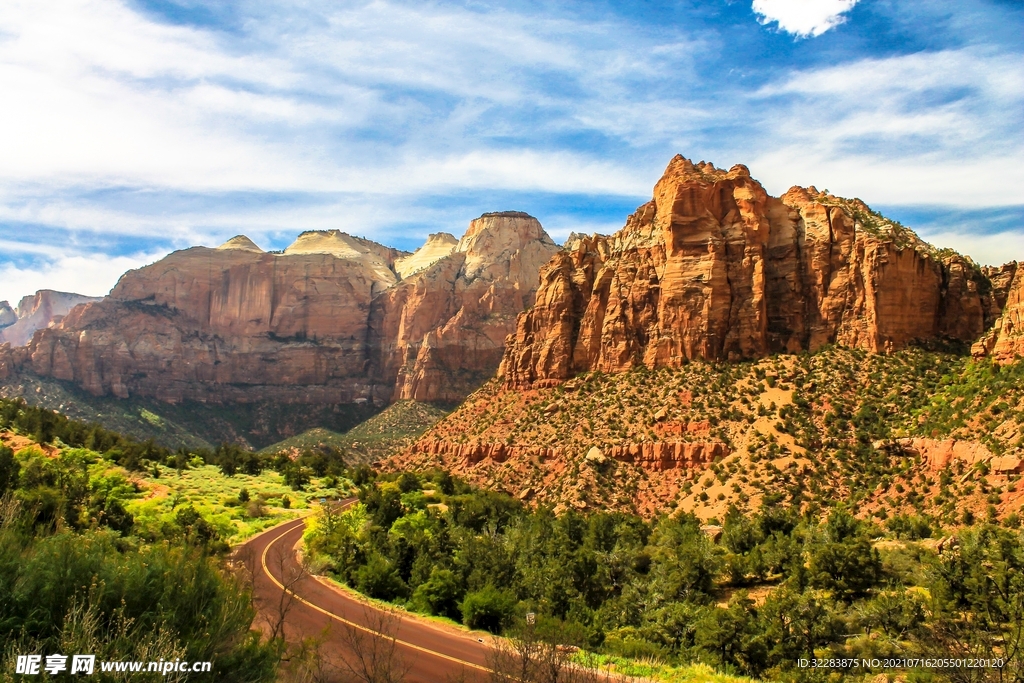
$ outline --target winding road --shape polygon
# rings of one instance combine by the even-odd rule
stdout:
[[[283,523],[264,532],[245,543],[240,554],[253,573],[255,597],[262,610],[272,619],[274,614],[279,614],[286,585],[295,599],[285,598],[289,606],[284,620],[288,641],[326,634],[324,653],[336,661],[353,640],[345,635],[353,629],[362,634],[372,634],[380,616],[378,609],[324,578],[303,574],[295,550],[305,530],[305,517]],[[403,617],[394,631],[398,653],[408,668],[407,683],[443,683],[449,680],[484,681],[489,673],[487,662],[489,648],[483,634],[469,632],[402,613]],[[342,501],[342,507],[353,504],[354,500]]]

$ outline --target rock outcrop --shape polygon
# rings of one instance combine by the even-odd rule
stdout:
[[[721,442],[653,442],[615,445],[608,449],[607,456],[621,462],[638,465],[649,471],[656,471],[705,468],[717,458],[723,458],[729,455],[730,451],[727,445]],[[484,460],[502,463],[512,459],[531,459],[538,462],[572,459],[573,454],[561,447],[525,446],[508,445],[500,443],[458,443],[426,437],[411,446],[404,458],[414,458],[420,454],[434,457],[439,461],[456,461],[465,465],[474,465]],[[599,464],[605,462],[605,454],[595,447],[585,457],[589,461]]]
[[[520,315],[515,335],[509,339],[501,371],[510,386],[542,385],[560,382],[583,370],[622,371],[640,364],[652,368],[680,365],[690,359],[731,360],[755,358],[778,352],[812,351],[831,343],[883,353],[919,340],[947,338],[969,343],[979,338],[999,309],[989,279],[973,262],[956,254],[939,252],[902,226],[870,210],[862,201],[840,198],[813,188],[794,187],[780,198],[771,197],[741,164],[726,171],[676,156],[654,188],[654,199],[640,207],[614,236],[577,237],[543,269],[534,307]]]
[[[48,290],[39,290],[34,294],[22,298],[15,313],[6,301],[0,303],[0,344],[9,343],[13,346],[23,346],[30,341],[35,331],[56,324],[75,307],[81,304],[100,300],[99,297],[90,297],[78,294]]]
[[[452,252],[383,293],[374,303],[370,324],[372,344],[376,352],[374,372],[384,384],[395,386],[393,398],[455,402],[462,399],[491,376],[501,361],[505,339],[515,328],[516,314],[533,303],[540,268],[559,250],[535,218],[520,212],[488,213],[473,221]]]
[[[505,336],[514,329],[515,315],[531,302],[540,267],[557,249],[536,220],[524,214],[488,214],[473,222],[461,242],[445,234],[431,236],[425,248],[412,255],[336,231],[302,233],[283,253],[266,253],[245,236],[237,236],[215,249],[199,247],[178,251],[156,263],[125,274],[107,297],[76,309],[59,324],[39,331],[27,347],[0,353],[0,366],[27,368],[39,375],[70,381],[96,395],[145,396],[167,401],[247,402],[269,400],[296,403],[383,403],[406,396],[435,401],[458,401],[494,373],[500,361]]]
[[[1024,269],[1015,262],[993,272],[992,280],[995,299],[1003,299],[999,307],[1001,314],[992,327],[972,348],[972,353],[976,356],[991,355],[998,363],[1009,363],[1024,356]]]

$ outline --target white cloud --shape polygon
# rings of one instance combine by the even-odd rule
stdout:
[[[961,231],[957,232],[949,231],[934,232],[920,231],[920,237],[935,245],[954,249],[960,253],[968,255],[978,264],[996,266],[1012,261],[1024,262],[1024,231],[1009,231],[985,235],[973,234]]]
[[[72,253],[55,253],[48,249],[49,254],[34,260],[30,265],[19,266],[10,262],[0,264],[0,300],[6,300],[15,306],[21,297],[31,294],[41,289],[50,289],[92,296],[106,295],[125,271],[151,263],[164,256],[164,252],[123,256],[110,256],[99,253],[76,254]],[[4,252],[12,244],[4,244]]]
[[[853,8],[859,0],[753,0],[752,8],[763,24],[776,22],[780,30],[801,37],[817,37],[845,21],[844,14]]]
[[[814,185],[844,196],[859,196],[869,203],[897,205],[943,205],[963,207],[995,207],[1021,204],[1021,197],[1006,189],[1024,184],[1024,142],[1018,134],[1024,119],[1024,66],[1019,55],[968,48],[912,54],[882,59],[865,59],[832,67],[796,72],[754,94],[752,100],[764,113],[758,123],[769,143],[750,153],[745,161],[773,192],[782,192],[793,184]]]

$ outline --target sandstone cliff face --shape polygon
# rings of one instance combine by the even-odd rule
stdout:
[[[473,221],[453,251],[376,298],[370,320],[371,341],[375,351],[374,372],[383,384],[394,386],[393,398],[455,402],[465,397],[493,374],[501,360],[506,336],[515,329],[515,315],[533,302],[539,269],[559,250],[535,218],[518,212],[488,213]]]
[[[14,313],[7,302],[0,302],[0,321],[10,321],[6,324],[0,323],[0,344],[9,343],[13,346],[22,346],[28,343],[35,331],[57,323],[75,307],[81,304],[99,300],[99,298],[51,290],[41,290],[32,295],[23,297]],[[14,319],[10,320],[13,312]]]
[[[302,403],[384,402],[407,395],[423,400],[458,401],[495,372],[501,357],[503,340],[514,327],[515,315],[530,301],[539,269],[556,248],[535,219],[522,215],[500,214],[478,218],[458,245],[452,236],[432,236],[419,258],[336,231],[303,233],[284,253],[266,253],[242,235],[215,249],[199,247],[176,252],[156,263],[124,275],[107,298],[76,309],[58,325],[38,332],[28,347],[0,352],[0,368],[27,367],[38,374],[72,382],[94,394],[141,395],[168,401],[243,402],[269,400]],[[398,267],[403,262],[420,271],[400,283]]]
[[[741,164],[725,171],[676,156],[654,189],[654,198],[630,216],[624,228],[610,237],[577,237],[543,269],[535,306],[520,316],[514,336],[510,338],[500,370],[510,385],[557,383],[583,370],[618,372],[641,364],[651,368],[676,366],[691,359],[734,360],[818,348],[833,343],[881,353],[918,340],[946,337],[970,343],[979,337],[998,309],[989,279],[972,262],[956,254],[942,255],[907,229],[874,213],[859,200],[846,200],[809,188],[794,188],[778,199],[770,196]]]
[[[972,351],[975,356],[991,355],[998,363],[1009,363],[1024,355],[1024,269],[1014,262],[994,273],[993,281],[996,298],[1005,297],[1001,310],[1001,315],[995,322],[991,330],[972,347]],[[1009,278],[1009,283],[1003,291],[1003,283]]]

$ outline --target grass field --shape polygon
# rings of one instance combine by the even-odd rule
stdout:
[[[144,529],[158,529],[165,523],[173,523],[178,510],[191,505],[216,528],[222,539],[233,545],[276,524],[306,512],[322,498],[331,498],[346,494],[349,490],[347,480],[342,480],[337,488],[325,488],[323,479],[314,479],[305,491],[294,491],[284,484],[282,476],[276,472],[266,471],[257,476],[238,474],[232,477],[224,476],[217,467],[206,465],[178,473],[174,470],[164,468],[157,479],[150,475],[134,478],[144,490],[139,497],[132,501],[125,507],[135,516],[136,524]],[[239,494],[244,489],[248,491],[250,500],[246,502],[239,501]],[[285,508],[282,501],[287,497],[290,507]]]

